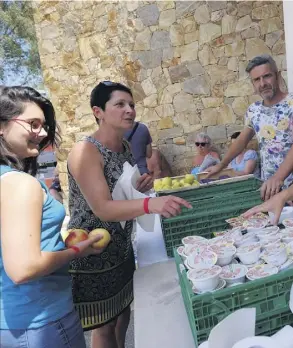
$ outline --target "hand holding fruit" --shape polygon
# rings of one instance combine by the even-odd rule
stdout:
[[[109,243],[111,239],[110,233],[106,230],[101,228],[93,230],[89,234],[89,239],[93,240],[96,239],[96,236],[101,236],[101,239],[100,239],[93,244],[92,243],[93,248],[98,249],[104,249]]]
[[[149,205],[148,205],[150,214],[151,213],[156,213],[168,218],[172,216],[175,216],[181,213],[181,206],[185,206],[187,208],[192,208],[191,204],[185,200],[175,196],[169,195],[167,196],[159,197],[155,198],[151,198],[149,201]]]
[[[85,257],[94,254],[99,254],[106,248],[109,243],[111,239],[109,232],[104,229],[96,229],[92,231],[88,234],[85,230],[79,229],[72,229],[68,230],[68,234],[65,240],[65,245],[69,248],[75,246],[81,251],[75,256],[80,257]]]

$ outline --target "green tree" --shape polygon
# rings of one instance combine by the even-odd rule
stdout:
[[[40,59],[38,51],[37,40],[35,31],[32,6],[30,1],[12,1],[0,0],[0,83],[5,84],[12,84],[16,83],[21,84],[29,84],[36,87],[42,85],[42,79]]]

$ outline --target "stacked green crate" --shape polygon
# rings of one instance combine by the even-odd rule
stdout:
[[[161,222],[167,253],[169,256],[173,256],[173,248],[179,246],[183,237],[191,235],[199,235],[207,238],[211,238],[213,232],[224,230],[229,227],[225,220],[232,217],[238,216],[250,208],[261,203],[260,191],[258,190],[263,182],[251,176],[248,180],[229,181],[218,184],[210,184],[200,187],[183,191],[174,192],[173,194],[188,200],[194,208],[190,209],[183,208],[181,215],[169,218],[162,218]],[[167,194],[166,192],[159,192],[158,195],[163,196]]]
[[[211,329],[227,316],[237,310],[243,308],[256,308],[256,335],[270,336],[285,326],[293,324],[293,315],[289,307],[290,292],[293,281],[293,269],[291,269],[269,277],[245,283],[234,287],[200,295],[194,294],[190,283],[187,277],[186,272],[180,257],[174,248],[174,253],[177,270],[179,277],[179,281],[188,318],[194,339],[196,347],[208,338]]]

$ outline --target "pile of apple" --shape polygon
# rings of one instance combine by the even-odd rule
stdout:
[[[82,241],[93,238],[97,235],[101,235],[103,237],[97,242],[93,243],[92,247],[96,249],[98,249],[105,248],[109,243],[111,239],[110,233],[106,230],[101,228],[97,228],[99,229],[95,229],[88,233],[88,232],[82,229],[70,229],[67,231],[64,243],[65,243],[66,247],[71,247]]]
[[[181,179],[175,179],[177,178],[172,179],[171,177],[167,177],[160,179],[158,179],[154,180],[154,187],[155,191],[162,191],[166,190],[179,189],[181,188],[195,186],[195,187],[200,185],[193,174],[187,174]]]

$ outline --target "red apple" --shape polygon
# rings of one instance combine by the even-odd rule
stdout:
[[[100,228],[92,230],[89,234],[89,237],[90,239],[95,236],[98,235],[102,235],[100,236],[104,237],[97,242],[93,243],[92,247],[98,249],[105,248],[109,243],[111,239],[111,235],[110,234],[107,230]]]
[[[80,242],[88,239],[88,234],[85,230],[81,229],[71,229],[67,231],[68,233],[68,234],[65,240],[65,244],[68,248],[69,247],[73,246]]]

